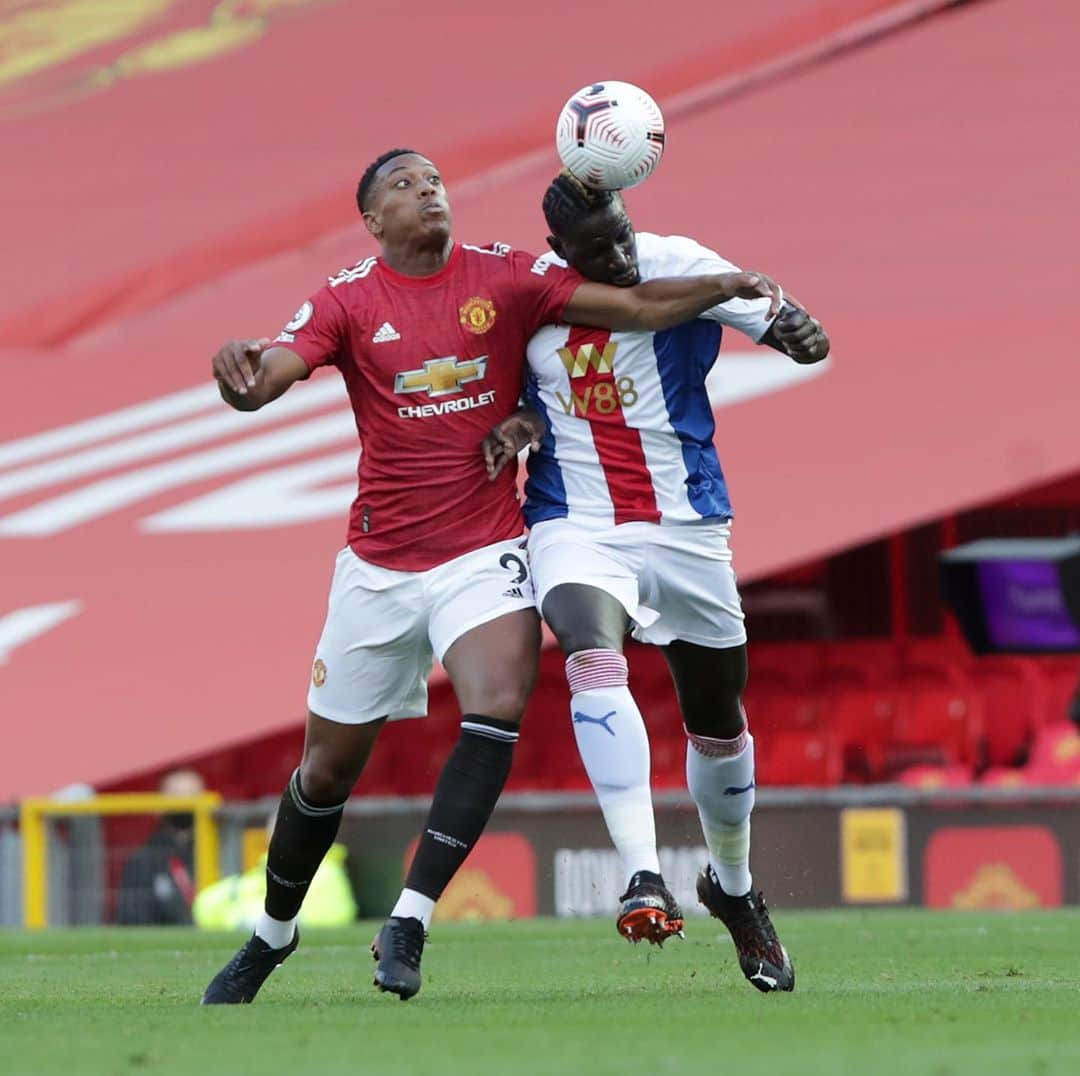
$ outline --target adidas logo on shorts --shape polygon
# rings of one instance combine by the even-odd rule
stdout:
[[[388,321],[382,324],[372,337],[372,343],[378,343],[396,341],[401,339],[400,335]]]
[[[524,598],[524,595],[520,587],[514,586],[503,592],[503,597],[516,598]]]

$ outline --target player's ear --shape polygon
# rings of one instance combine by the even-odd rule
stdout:
[[[377,240],[381,238],[382,232],[381,222],[374,213],[369,211],[363,213],[363,219],[366,227],[370,234]]]
[[[547,235],[547,243],[556,255],[566,260],[563,247],[559,239],[553,235]]]

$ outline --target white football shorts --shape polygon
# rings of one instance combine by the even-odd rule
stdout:
[[[310,712],[333,721],[357,725],[385,716],[395,719],[427,715],[427,680],[435,657],[441,660],[454,641],[473,628],[508,613],[533,608],[535,603],[524,538],[491,544],[423,572],[394,571],[360,559],[348,546],[337,555],[323,632],[316,649],[307,699]]]
[[[633,637],[643,642],[663,646],[677,639],[713,648],[727,648],[745,643],[747,637],[729,543],[730,523],[710,522],[673,526],[634,522],[600,528],[584,527],[559,518],[535,524],[530,534],[528,548],[538,609],[550,591],[559,584],[578,583],[599,588],[617,599],[634,622]]]

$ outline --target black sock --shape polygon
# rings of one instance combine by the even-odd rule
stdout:
[[[473,713],[463,717],[461,734],[441,773],[426,823],[404,886],[434,900],[438,899],[481,835],[494,809],[510,771],[514,746],[518,738],[518,725]]]
[[[293,774],[282,796],[269,846],[266,871],[267,883],[265,910],[273,919],[288,920],[296,917],[315,873],[336,837],[345,805],[318,806],[308,803],[302,795],[298,769]]]

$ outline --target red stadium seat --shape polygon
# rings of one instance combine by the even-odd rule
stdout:
[[[948,665],[964,669],[973,659],[973,654],[959,634],[941,634],[932,636],[911,636],[900,647],[900,659],[903,664],[924,665]]]
[[[988,656],[974,660],[968,670],[968,677],[981,701],[985,725],[987,760],[991,766],[1016,766],[1026,761],[1045,706],[1042,680],[1034,663],[1029,660],[1006,657]]]
[[[968,766],[935,766],[922,764],[910,767],[900,772],[897,778],[898,783],[911,787],[930,789],[953,787],[965,787],[971,785],[974,779],[973,772]]]
[[[755,737],[772,735],[782,732],[815,727],[818,723],[818,706],[816,698],[801,690],[771,686],[767,688],[757,686],[753,690],[748,686],[745,699],[748,726]]]
[[[418,765],[427,765],[419,761],[419,757],[406,750],[402,750],[400,745],[383,732],[354,791],[359,796],[393,796],[413,794],[405,790],[416,787],[416,772]]]
[[[1044,687],[1045,711],[1045,720],[1052,723],[1068,718],[1072,701],[1080,685],[1080,658],[1069,656],[1043,658],[1039,661]]]
[[[888,749],[888,762],[891,769],[922,762],[944,765],[960,764],[977,768],[981,762],[983,723],[980,700],[972,692],[947,685],[926,684],[904,693],[898,700],[897,716]]]
[[[759,744],[755,740],[757,780],[760,786],[775,785],[825,786],[839,784],[843,774],[843,762],[836,744],[827,733],[809,730],[781,732]]]
[[[892,639],[856,639],[831,645],[826,650],[821,664],[813,673],[812,682],[817,689],[844,687],[877,687],[891,682],[898,660],[898,649]]]
[[[685,786],[686,737],[682,715],[673,687],[668,679],[648,701],[643,703],[644,717],[650,740],[653,784],[658,788],[681,788]]]
[[[884,691],[862,687],[855,687],[820,693],[816,698],[817,711],[822,726],[827,730],[841,752],[845,780],[860,782],[877,779],[883,776],[886,748],[890,740],[896,707],[892,695]]]
[[[749,690],[759,685],[781,686],[793,690],[801,690],[814,680],[824,661],[825,645],[817,642],[751,644],[749,648]]]
[[[1025,768],[1001,766],[997,766],[987,769],[980,777],[978,782],[982,785],[1000,787],[1021,787],[1032,784],[1030,771]]]
[[[1036,734],[1027,768],[1029,779],[1033,784],[1058,784],[1073,783],[1080,775],[1080,730],[1069,721],[1059,721],[1043,726]]]
[[[569,711],[566,706],[568,696],[563,685],[551,704],[535,711],[530,705],[530,712],[522,726],[522,735],[515,753],[515,762],[511,777],[513,788],[564,790],[588,789],[590,785],[579,756]]]
[[[652,772],[652,780],[655,788],[666,789],[679,789],[685,787],[686,748],[687,742],[685,734],[681,727],[677,731],[665,728],[656,732],[650,727],[650,737]]]
[[[513,766],[506,786],[509,791],[526,791],[563,788],[571,777],[576,762],[578,770],[576,745],[571,744],[569,754],[564,738],[551,736],[549,729],[541,728],[539,721],[534,727],[524,730],[515,751]]]
[[[943,656],[933,657],[925,654],[920,660],[902,659],[895,668],[894,673],[895,683],[907,688],[913,688],[917,686],[955,686],[962,689],[968,686],[966,667]]]

